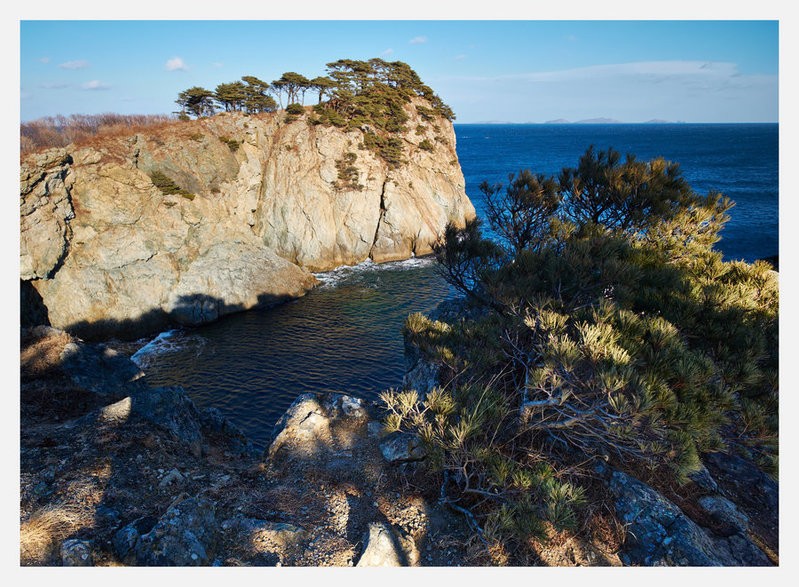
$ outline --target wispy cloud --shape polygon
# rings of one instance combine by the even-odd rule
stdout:
[[[553,71],[535,72],[529,72],[491,77],[472,77],[467,79],[480,80],[514,80],[536,82],[567,81],[584,80],[602,78],[626,77],[647,78],[651,81],[656,81],[660,79],[672,79],[676,77],[732,78],[740,75],[736,63],[724,62],[686,61],[650,61],[616,64],[607,64]]]
[[[53,83],[45,83],[39,84],[38,88],[45,89],[50,89],[55,90],[68,88],[72,84],[60,82],[55,82]]]
[[[427,40],[428,40],[426,36],[417,36],[409,40],[409,44],[415,45],[416,44],[423,44],[427,42]]]
[[[98,80],[91,80],[81,85],[81,89],[90,91],[101,90],[108,90],[111,86]]]
[[[185,71],[189,68],[181,57],[173,57],[166,61],[165,66],[166,71]]]
[[[45,64],[49,63],[51,59],[50,58],[50,57],[45,56],[39,58],[38,61]]]
[[[74,70],[83,69],[88,68],[90,64],[87,60],[72,60],[59,64],[59,67],[63,69]]]
[[[380,54],[384,56],[389,56],[393,54],[394,52],[393,48],[387,48]]]

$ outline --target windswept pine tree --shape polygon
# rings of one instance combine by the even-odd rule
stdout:
[[[683,177],[678,165],[659,158],[647,161],[589,148],[574,168],[565,168],[557,180],[523,170],[504,186],[483,184],[492,239],[484,237],[478,219],[461,228],[449,227],[435,249],[442,275],[468,298],[459,318],[438,321],[416,314],[409,317],[405,330],[407,339],[444,372],[442,386],[423,396],[411,391],[384,394],[388,428],[416,432],[428,446],[434,471],[442,477],[442,496],[467,512],[482,536],[502,542],[508,540],[522,549],[538,526],[519,527],[518,520],[525,517],[561,525],[574,522],[582,491],[558,473],[600,460],[644,478],[660,478],[682,483],[701,466],[701,454],[721,450],[745,455],[776,475],[778,427],[778,282],[767,262],[724,261],[714,248],[733,202],[719,194],[697,195]]]

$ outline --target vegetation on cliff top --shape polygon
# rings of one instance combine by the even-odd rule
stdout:
[[[558,526],[573,524],[583,494],[568,475],[599,459],[648,479],[682,483],[701,466],[701,453],[725,450],[745,455],[776,475],[778,434],[778,283],[768,263],[725,262],[714,248],[733,202],[719,194],[698,195],[689,187],[676,164],[657,159],[647,162],[592,148],[556,179],[522,171],[505,186],[482,184],[492,238],[485,238],[479,219],[460,229],[449,225],[435,252],[446,280],[467,295],[470,310],[458,318],[439,321],[413,314],[406,323],[406,336],[446,373],[442,387],[422,398],[411,392],[385,395],[389,427],[418,433],[429,447],[442,480],[442,493],[469,513],[483,537],[496,545],[516,545],[522,551],[539,526],[525,519],[547,520]]]
[[[373,151],[392,168],[404,164],[405,145],[399,135],[407,131],[408,115],[405,108],[416,98],[426,101],[415,105],[416,114],[425,122],[434,124],[439,117],[452,121],[455,117],[453,112],[429,86],[425,85],[409,65],[400,61],[390,62],[375,58],[365,61],[344,59],[326,64],[328,75],[310,79],[296,72],[286,72],[270,83],[253,76],[243,76],[240,80],[218,84],[214,90],[194,86],[180,92],[176,100],[179,110],[173,113],[179,121],[212,116],[219,112],[242,112],[248,114],[272,113],[282,108],[286,111],[285,122],[293,123],[306,113],[305,96],[310,91],[318,101],[307,119],[310,124],[332,125],[349,131],[358,130],[364,134],[360,148]],[[103,114],[52,117],[20,124],[21,153],[25,154],[46,148],[64,146],[100,134],[115,134],[133,128],[141,129],[175,121],[174,117],[163,115],[129,115]],[[425,138],[419,148],[429,152],[436,147]],[[417,135],[425,131],[424,125],[416,125]]]
[[[416,105],[416,111],[423,120],[433,121],[439,116],[451,121],[456,117],[451,109],[424,83],[410,66],[400,61],[390,62],[375,58],[365,61],[344,59],[326,64],[328,75],[310,79],[296,72],[287,72],[270,84],[252,76],[244,76],[241,81],[219,84],[214,92],[200,87],[192,87],[180,93],[176,102],[181,108],[179,114],[182,118],[211,116],[218,110],[253,113],[274,111],[285,102],[286,122],[293,122],[306,112],[303,107],[306,92],[316,92],[318,102],[308,120],[312,124],[331,125],[348,130],[361,130],[364,135],[362,147],[373,151],[393,167],[403,164],[403,143],[397,135],[406,132],[408,117],[405,108],[415,98],[423,98],[430,106]],[[423,150],[433,151],[432,143],[423,140]]]

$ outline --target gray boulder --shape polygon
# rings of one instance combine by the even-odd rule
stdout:
[[[426,456],[426,452],[422,444],[421,440],[417,435],[403,432],[394,432],[385,437],[380,444],[380,449],[384,459],[390,463],[398,463],[423,460]]]
[[[299,396],[275,425],[272,442],[267,450],[267,458],[299,458],[308,459],[320,457],[348,456],[361,435],[366,430],[369,414],[363,402],[358,398],[335,393],[319,394],[307,393]]]
[[[79,341],[66,343],[60,355],[60,366],[63,371],[77,387],[112,400],[119,399],[145,387],[143,380],[144,374],[135,363],[125,356],[112,349],[100,344],[85,344]]]
[[[617,516],[627,528],[627,537],[620,557],[626,565],[661,566],[767,566],[771,564],[766,555],[745,536],[739,533],[728,537],[715,537],[692,521],[673,503],[647,485],[619,471],[615,471],[611,474],[609,486],[614,497]]]
[[[212,562],[217,540],[216,533],[215,507],[212,501],[202,498],[189,498],[171,506],[150,531],[138,537],[132,550],[134,564],[145,566],[197,566],[208,565]]]
[[[77,539],[68,539],[62,543],[60,551],[62,563],[63,566],[93,566],[93,560],[91,552],[91,542]]]
[[[131,396],[130,416],[134,419],[139,418],[155,425],[171,434],[175,440],[189,445],[195,455],[200,455],[202,444],[201,421],[200,414],[194,404],[181,387],[162,387],[145,389]]]

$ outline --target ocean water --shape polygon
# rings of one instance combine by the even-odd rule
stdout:
[[[466,182],[466,189],[480,216],[485,208],[478,187],[482,181],[507,183],[509,174],[526,168],[536,173],[557,176],[562,167],[576,167],[580,155],[592,144],[596,150],[615,149],[623,155],[630,153],[643,160],[661,157],[679,164],[684,176],[696,192],[702,194],[717,191],[729,196],[736,204],[722,233],[722,239],[717,246],[727,260],[742,259],[749,261],[778,254],[778,157],[779,140],[777,124],[620,124],[456,125],[457,149]]]
[[[172,330],[144,343],[133,359],[143,368],[151,385],[182,385],[198,406],[218,408],[264,449],[268,444],[275,422],[300,393],[333,390],[375,400],[384,389],[400,386],[405,368],[401,327],[410,312],[429,312],[442,300],[455,294],[436,271],[435,263],[428,258],[378,265],[367,263],[318,275],[323,284],[302,298],[274,308],[236,314],[200,328]],[[697,192],[720,191],[737,202],[718,246],[727,259],[753,260],[778,253],[778,128],[776,124],[718,125],[681,124],[545,125],[456,125],[457,147],[467,192],[481,216],[485,207],[478,186],[482,181],[507,183],[508,174],[527,168],[536,173],[557,174],[563,166],[574,166],[589,144],[600,150],[610,148],[645,159],[661,156],[679,163],[687,180]]]

